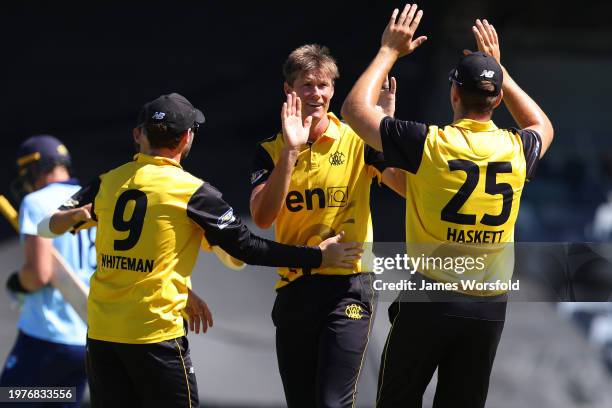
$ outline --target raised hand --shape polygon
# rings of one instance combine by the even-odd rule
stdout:
[[[387,76],[383,85],[381,89],[379,97],[377,102],[376,109],[388,116],[393,117],[395,112],[396,90],[396,86],[397,86],[395,77],[390,78]]]
[[[500,63],[500,58],[501,56],[498,36],[495,29],[491,23],[490,25],[486,19],[483,20],[477,19],[474,26],[472,28],[475,38],[478,50],[486,53],[492,56]]]
[[[188,296],[185,311],[188,317],[188,324],[189,330],[199,335],[200,331],[205,334],[208,328],[213,326],[213,320],[212,315],[206,303],[190,289],[188,289]]]
[[[383,33],[381,41],[381,48],[388,48],[398,54],[398,58],[412,53],[418,47],[427,40],[427,36],[421,36],[413,40],[417,28],[423,15],[423,11],[418,9],[416,4],[406,4],[400,15],[398,9],[394,9],[389,22]]]
[[[312,122],[312,117],[309,116],[303,120],[301,112],[301,101],[294,91],[291,93],[287,94],[287,100],[283,105],[281,113],[282,129],[285,142],[288,147],[293,148],[298,148],[307,142],[309,137],[310,129]]]
[[[345,234],[343,231],[338,234],[320,243],[319,246],[322,252],[322,260],[321,267],[332,267],[352,269],[356,263],[361,257],[363,250],[360,243],[354,242],[349,242],[345,243],[339,242],[344,238]]]

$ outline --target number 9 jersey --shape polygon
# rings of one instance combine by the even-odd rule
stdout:
[[[481,282],[511,278],[513,266],[513,252],[511,246],[505,244],[514,242],[514,228],[519,209],[521,195],[525,182],[534,176],[542,144],[539,135],[532,130],[500,129],[491,121],[482,122],[464,118],[442,128],[385,117],[380,128],[384,154],[388,165],[401,168],[407,171],[406,239],[410,255],[418,257],[434,257],[418,271],[427,277],[440,282],[456,283],[460,279],[467,278]],[[445,259],[462,257],[480,258],[472,267],[458,273],[455,268],[444,268]],[[458,290],[473,295],[489,296],[504,293],[497,291],[478,291]]]
[[[322,260],[319,248],[288,247],[253,235],[221,197],[221,193],[209,184],[183,170],[179,163],[169,158],[137,154],[135,160],[107,172],[76,194],[61,209],[74,208],[93,203],[91,214],[97,225],[96,247],[98,264],[91,281],[88,303],[88,337],[92,339],[120,343],[136,344],[157,343],[184,335],[182,312],[185,308],[191,276],[205,233],[208,244],[219,246],[231,255],[253,264],[318,266]]]

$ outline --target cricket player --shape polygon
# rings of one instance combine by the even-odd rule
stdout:
[[[427,40],[426,36],[414,36],[423,13],[417,6],[408,4],[400,14],[396,8],[383,34],[380,48],[374,59],[353,87],[342,108],[343,116],[365,142],[384,153],[388,165],[404,169],[407,173],[406,239],[409,244],[428,244],[432,247],[453,249],[467,255],[476,248],[486,252],[514,241],[514,227],[525,182],[533,178],[538,162],[548,149],[553,139],[553,126],[536,102],[523,91],[500,64],[500,50],[496,29],[485,20],[476,20],[473,30],[479,52],[466,52],[450,74],[450,100],[454,115],[452,124],[439,126],[391,118],[375,109],[378,90],[398,58],[408,55]],[[423,393],[437,367],[439,376],[433,407],[485,407],[490,374],[505,319],[506,302],[504,290],[467,291],[457,290],[454,294],[459,301],[434,303],[401,302],[403,294],[390,308],[391,327],[381,361],[377,407],[421,407]],[[457,283],[455,271],[418,270],[416,277],[424,283]],[[500,129],[491,119],[494,111],[503,100],[518,125],[517,129]],[[473,278],[486,283],[490,269],[486,268]]]
[[[37,224],[47,215],[80,189],[78,181],[70,176],[71,157],[63,143],[51,135],[39,135],[28,138],[19,148],[17,162],[20,176],[13,185],[13,191],[27,193],[21,202],[19,213],[19,234],[24,247],[25,261],[21,269],[10,276],[6,286],[10,291],[24,297],[17,325],[18,329],[17,339],[5,363],[0,379],[0,387],[76,387],[75,402],[61,405],[68,407],[80,406],[86,383],[85,360],[86,324],[64,299],[59,291],[50,285],[53,268],[52,248],[56,249],[85,285],[89,287],[89,280],[96,266],[95,242],[95,228],[61,236],[52,240],[37,236]]]
[[[39,226],[41,232],[60,234],[84,221],[95,221],[98,226],[97,240],[98,266],[92,278],[88,307],[87,367],[93,407],[131,406],[197,407],[199,402],[195,375],[184,330],[182,313],[186,306],[190,277],[203,239],[220,247],[230,255],[251,264],[314,268],[322,266],[349,267],[360,258],[361,249],[354,243],[338,243],[344,234],[340,233],[316,246],[304,247],[287,246],[263,239],[252,234],[223,199],[219,190],[182,169],[180,162],[188,153],[198,128],[204,121],[204,115],[180,94],[163,95],[144,105],[140,112],[134,134],[141,151],[132,161],[106,173],[74,195],[63,211],[54,214]]]
[[[370,188],[373,177],[398,190],[404,190],[403,173],[387,168],[382,154],[364,143],[349,126],[338,119],[329,109],[339,71],[336,62],[327,48],[316,44],[307,44],[292,51],[283,68],[286,99],[281,112],[282,131],[258,144],[253,162],[252,175],[251,215],[258,226],[268,228],[274,223],[275,238],[284,244],[315,245],[343,230],[350,241],[373,243],[373,237],[370,207]],[[280,268],[276,287],[277,295],[272,315],[276,330],[276,349],[279,368],[288,407],[350,407],[354,405],[358,380],[365,355],[375,309],[372,273],[362,273],[361,262],[350,268]],[[395,78],[378,92],[379,108],[392,117],[395,106]]]

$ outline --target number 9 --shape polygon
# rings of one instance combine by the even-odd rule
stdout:
[[[117,231],[124,232],[130,231],[126,239],[118,240],[114,240],[114,249],[118,251],[123,251],[128,250],[135,246],[140,237],[142,230],[148,202],[146,194],[140,190],[130,189],[122,193],[117,200],[113,215],[113,226]],[[125,208],[130,201],[135,201],[134,209],[131,217],[127,220],[124,219]]]

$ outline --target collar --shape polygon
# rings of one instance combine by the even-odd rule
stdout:
[[[475,132],[480,132],[493,131],[498,130],[498,127],[494,124],[492,120],[484,122],[477,121],[470,119],[464,118],[456,121],[450,126],[452,126],[469,130]]]
[[[329,119],[329,124],[327,128],[322,135],[323,136],[336,140],[340,139],[341,135],[340,127],[342,123],[332,112],[328,112],[327,115]]]
[[[182,166],[176,161],[172,159],[160,156],[155,156],[147,155],[143,153],[137,153],[133,158],[133,160],[139,163],[151,164],[156,165],[171,165],[182,169]]]
[[[58,184],[75,185],[80,185],[80,183],[78,179],[74,178],[69,178],[71,179],[60,181],[56,181],[48,184]]]

